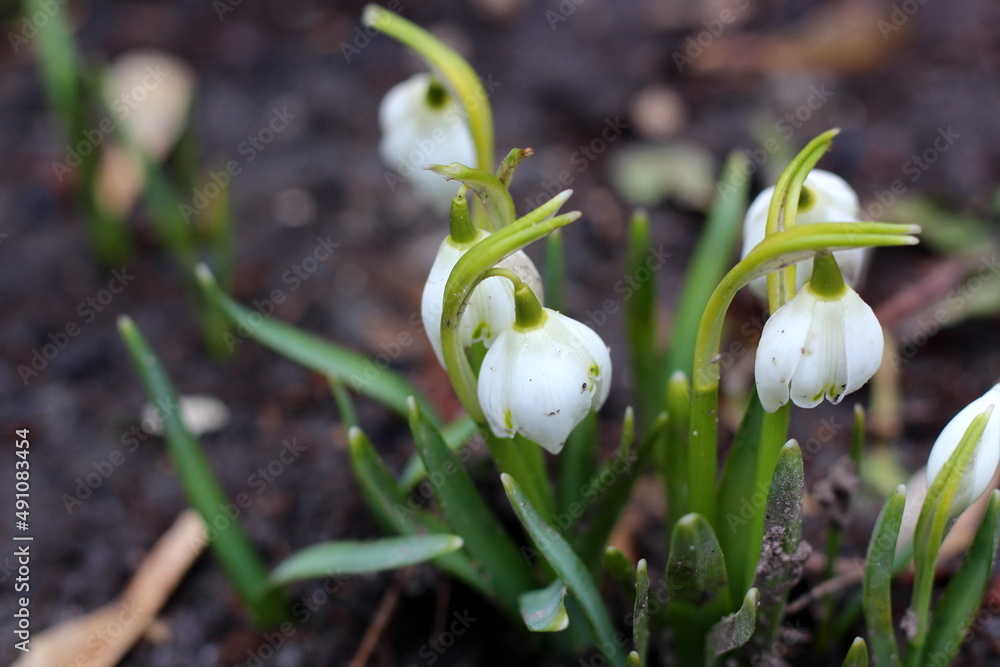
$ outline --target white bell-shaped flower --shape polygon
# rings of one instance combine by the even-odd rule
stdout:
[[[980,496],[989,489],[994,475],[1000,462],[1000,384],[997,384],[982,396],[971,403],[959,412],[945,427],[933,445],[926,468],[928,489],[932,484],[958,446],[965,432],[976,417],[992,407],[993,411],[972,456],[972,460],[966,473],[966,477],[959,486],[958,493],[952,500],[956,515],[968,508]]]
[[[460,339],[464,347],[469,347],[475,342],[482,341],[488,349],[500,333],[511,325],[515,319],[514,290],[511,282],[504,277],[494,276],[485,279],[476,287],[464,312],[459,330]],[[444,367],[441,336],[441,321],[446,282],[459,259],[476,243],[490,235],[487,231],[477,230],[475,239],[468,243],[456,243],[450,235],[442,242],[423,291],[421,306],[421,312],[423,324],[438,360]],[[522,251],[518,251],[500,262],[498,266],[512,271],[541,298],[542,292],[542,280],[531,259]]]
[[[856,193],[842,178],[828,171],[813,169],[805,180],[796,216],[796,225],[826,222],[857,222],[860,214],[860,205]],[[765,238],[767,214],[774,189],[773,186],[761,192],[750,205],[744,221],[742,257],[746,257],[753,248]],[[838,251],[834,253],[846,283],[855,288],[861,280],[869,251],[868,247]],[[809,279],[812,269],[812,259],[806,259],[796,265],[796,290],[800,289]],[[750,285],[751,290],[760,298],[767,298],[766,276],[755,279]]]
[[[467,165],[476,165],[476,151],[461,105],[452,98],[444,87],[428,73],[415,75],[391,88],[382,100],[379,110],[379,120],[382,136],[379,147],[381,157],[400,177],[387,173],[386,179],[391,188],[402,179],[408,181],[419,198],[440,212],[446,212],[457,188],[456,184],[424,169],[427,165],[457,162]]]
[[[584,324],[552,310],[538,307],[536,323],[524,327],[520,320],[499,335],[483,360],[478,381],[478,398],[489,426],[497,437],[511,438],[518,433],[555,454],[560,452],[568,436],[590,411],[600,409],[610,392],[611,362],[608,349],[598,334]]]
[[[816,257],[817,267],[824,269],[825,279],[818,283],[816,276],[802,287],[794,297],[776,311],[765,324],[758,347],[755,362],[755,380],[761,404],[770,413],[791,400],[795,405],[806,408],[815,407],[826,397],[834,404],[866,383],[880,366],[884,343],[882,328],[872,310],[855,291],[844,284],[835,264],[828,253]]]

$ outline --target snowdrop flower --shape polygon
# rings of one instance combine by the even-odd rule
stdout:
[[[860,206],[856,193],[841,177],[827,171],[815,169],[809,173],[804,183],[796,217],[796,225],[826,222],[858,222]],[[773,186],[759,193],[749,208],[745,218],[743,232],[744,240],[741,258],[745,258],[753,248],[765,238],[767,213],[774,190]],[[866,247],[838,251],[834,254],[848,286],[856,287],[862,276],[868,252]],[[812,268],[812,259],[806,259],[796,265],[796,290],[800,289],[809,278]],[[767,298],[766,276],[754,280],[750,285],[751,290],[760,298]]]
[[[499,334],[513,323],[515,318],[514,291],[511,281],[502,277],[494,276],[484,279],[474,290],[461,321],[459,335],[464,347],[470,347],[474,342],[481,341],[489,348]],[[457,243],[450,235],[442,242],[423,291],[421,309],[423,324],[438,360],[444,366],[441,337],[441,321],[446,282],[459,259],[476,243],[490,235],[487,231],[477,230],[475,239],[468,243]],[[540,275],[530,258],[522,251],[518,251],[498,264],[498,268],[510,269],[537,294],[542,296],[542,283]]]
[[[518,287],[518,320],[499,335],[483,360],[478,381],[478,398],[489,426],[497,437],[511,438],[518,433],[555,454],[559,453],[572,430],[589,412],[602,406],[610,391],[611,363],[609,351],[600,337],[586,325],[550,309],[540,307],[523,285]]]
[[[881,363],[884,342],[882,329],[871,308],[850,288],[845,285],[831,254],[819,253],[815,259],[817,268],[811,281],[805,284],[792,299],[778,309],[765,323],[755,361],[755,380],[761,404],[770,413],[791,400],[795,405],[806,408],[816,407],[825,396],[834,404],[861,387],[871,378]]]
[[[430,75],[422,72],[391,88],[382,100],[379,110],[379,122],[382,134],[379,149],[382,160],[400,175],[386,173],[386,180],[391,189],[404,180],[408,180],[417,196],[441,213],[447,212],[450,200],[455,196],[456,184],[443,179],[437,174],[423,170],[426,165],[458,163],[469,165],[476,165],[476,153],[472,137],[464,118],[464,111],[443,86]]]
[[[928,489],[930,487],[958,446],[965,432],[975,417],[992,407],[993,411],[982,435],[974,450],[972,461],[953,501],[956,515],[968,508],[980,496],[989,489],[1000,460],[1000,384],[997,384],[984,395],[970,404],[958,413],[946,426],[938,437],[932,448],[926,468]]]

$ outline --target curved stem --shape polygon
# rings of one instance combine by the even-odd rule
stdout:
[[[386,34],[411,48],[439,73],[463,107],[476,151],[478,168],[485,171],[492,171],[494,162],[494,133],[491,108],[488,99],[488,94],[474,70],[459,54],[422,28],[389,10],[377,5],[370,4],[365,6],[362,18],[363,23]]]
[[[495,176],[482,170],[470,168],[456,162],[448,165],[431,165],[427,169],[443,176],[447,179],[460,181],[470,189],[474,191],[481,201],[487,213],[490,224],[490,231],[501,229],[512,223],[516,216],[515,205],[507,187]]]
[[[485,273],[506,257],[534,241],[580,217],[577,211],[553,217],[572,191],[565,191],[509,226],[477,243],[462,256],[452,271],[445,286],[444,301],[441,323],[442,350],[446,369],[458,396],[469,415],[478,423],[483,423],[484,417],[478,401],[476,379],[458,335],[462,314],[474,289],[483,278]]]
[[[859,247],[909,245],[918,242],[912,234],[920,231],[917,226],[863,222],[859,223],[817,223],[769,235],[724,277],[706,305],[696,340],[692,385],[693,389],[690,419],[689,466],[691,497],[691,511],[699,513],[714,521],[716,500],[718,384],[720,375],[716,357],[719,353],[725,314],[737,291],[757,277],[821,251]]]
[[[838,127],[823,133],[809,142],[789,164],[779,177],[769,207],[765,235],[769,236],[777,232],[791,229],[795,227],[798,202],[802,186],[809,172],[829,148],[834,137],[840,132]],[[795,294],[796,267],[792,264],[781,271],[768,276],[767,282],[770,309],[772,313],[791,298]]]

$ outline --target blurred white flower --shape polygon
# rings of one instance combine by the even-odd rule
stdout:
[[[813,169],[806,178],[796,218],[797,225],[825,222],[857,222],[860,210],[858,197],[851,187],[840,177],[828,171]],[[749,208],[744,221],[743,234],[744,239],[741,257],[745,258],[753,248],[765,238],[767,213],[774,190],[773,186],[764,190],[758,195]],[[837,251],[833,253],[842,272],[845,282],[852,287],[856,287],[861,279],[868,254],[868,247]],[[807,259],[796,264],[796,290],[800,289],[810,278],[813,259]],[[751,282],[750,288],[759,298],[767,298],[766,275]]]
[[[843,396],[857,390],[869,380],[881,363],[884,342],[882,329],[871,308],[851,289],[845,286],[841,294],[834,297],[818,295],[808,282],[794,297],[775,312],[765,324],[757,351],[755,363],[755,378],[759,397],[764,408],[772,413],[791,399],[795,405],[806,408],[816,407],[825,396],[834,404],[839,403]]]
[[[927,486],[930,487],[958,446],[965,432],[975,417],[992,407],[993,412],[975,449],[965,477],[959,485],[958,494],[953,498],[952,505],[955,516],[965,510],[980,496],[989,489],[1000,460],[1000,384],[998,384],[964,408],[945,426],[932,448],[927,465]]]
[[[502,331],[484,358],[478,381],[478,397],[489,426],[496,436],[511,438],[518,433],[553,453],[559,453],[572,430],[590,411],[600,409],[610,391],[611,361],[608,349],[598,334],[585,325],[550,309],[543,309],[545,316],[540,324],[524,329],[512,326]]]
[[[513,323],[515,317],[513,289],[511,281],[504,277],[494,276],[485,279],[476,287],[464,312],[459,332],[461,342],[465,348],[481,340],[489,348],[499,334]],[[450,236],[442,242],[423,291],[421,309],[423,324],[438,360],[444,366],[441,337],[441,319],[443,311],[444,292],[447,280],[458,261],[474,244],[490,235],[480,229],[475,240],[466,244],[456,244]],[[544,298],[541,277],[530,258],[521,250],[499,262],[498,266],[512,271],[531,288],[540,301]]]
[[[415,75],[391,88],[382,100],[379,110],[379,122],[382,134],[379,149],[382,160],[398,173],[399,177],[387,173],[386,179],[391,187],[405,179],[410,183],[416,195],[440,213],[447,213],[459,185],[423,168],[429,165],[457,162],[467,166],[475,166],[477,161],[473,140],[464,117],[464,110],[448,93],[446,89],[429,74],[421,73]]]
[[[228,408],[217,398],[207,395],[185,395],[179,397],[177,406],[182,422],[193,435],[198,436],[222,430],[229,423],[230,415]],[[146,403],[143,407],[141,413],[141,425],[143,430],[152,435],[162,436],[165,432],[164,417],[160,408],[150,403]]]

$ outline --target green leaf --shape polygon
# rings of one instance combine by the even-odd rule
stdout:
[[[933,618],[926,645],[926,657],[942,665],[950,664],[957,653],[981,606],[983,597],[990,583],[990,575],[1000,537],[1000,491],[994,490],[990,497],[988,506],[974,540],[963,561],[962,565],[948,583],[942,596],[934,607]]]
[[[590,481],[585,495],[595,498],[595,504],[587,530],[577,542],[580,555],[590,566],[593,573],[599,566],[600,558],[612,529],[619,518],[628,500],[635,482],[653,459],[659,440],[663,435],[669,420],[665,414],[661,414],[639,444],[634,458],[624,455],[620,449],[618,455],[603,465],[598,473]],[[627,428],[623,428],[623,436],[631,431]]]
[[[448,165],[430,165],[428,169],[450,180],[457,180],[466,186],[478,196],[490,220],[492,230],[499,230],[513,223],[517,217],[514,202],[506,186],[495,176],[484,171],[454,162]]]
[[[699,514],[691,513],[681,518],[673,529],[666,572],[668,590],[672,593],[668,608],[668,617],[674,630],[675,646],[679,665],[703,665],[706,660],[706,637],[711,627],[729,612],[731,599],[728,587],[725,560],[717,539],[708,520]]]
[[[636,569],[635,590],[635,600],[633,614],[633,645],[641,663],[645,663],[647,654],[650,633],[649,628],[649,606],[648,602],[649,582],[647,562],[644,558],[638,562]]]
[[[801,579],[802,569],[810,551],[808,545],[801,541],[802,507],[804,492],[804,474],[801,450],[795,440],[790,440],[781,450],[774,473],[767,502],[760,560],[754,578],[754,585],[760,592],[760,606],[755,640],[760,647],[770,646],[780,626],[789,591]]]
[[[385,538],[367,542],[351,541],[332,541],[309,546],[295,553],[278,565],[270,575],[271,583],[277,585],[306,579],[330,576],[362,574],[406,567],[430,560],[461,548],[464,542],[458,536],[438,534]]]
[[[518,484],[510,475],[502,474],[501,479],[511,505],[531,539],[558,577],[563,580],[581,606],[585,617],[598,641],[598,648],[611,665],[621,665],[624,661],[623,651],[615,640],[615,630],[599,592],[584,563],[559,532],[546,523],[531,504]]]
[[[177,394],[164,368],[147,341],[130,318],[123,316],[118,319],[118,328],[151,402],[158,407],[163,419],[167,444],[189,503],[201,516],[211,536],[210,545],[228,577],[258,625],[267,626],[283,620],[287,614],[287,602],[282,591],[274,589],[267,584],[267,571],[237,520],[227,514],[228,503],[199,443],[181,419]]]
[[[747,193],[750,180],[746,177],[747,157],[743,151],[736,151],[730,155],[725,165],[716,190],[716,195],[683,283],[683,288],[676,312],[669,356],[663,372],[664,376],[679,370],[688,374],[692,372],[695,342],[699,325],[712,291],[732,265],[732,257],[735,250],[747,204]]]
[[[677,370],[671,375],[666,387],[666,411],[669,419],[664,437],[660,440],[661,448],[659,456],[662,477],[666,487],[665,496],[667,503],[665,514],[665,522],[667,545],[669,551],[669,539],[672,528],[682,516],[690,511],[687,503],[689,495],[688,480],[688,434],[690,402],[690,384],[685,373]]]
[[[887,500],[876,522],[867,554],[862,593],[863,609],[875,664],[881,667],[901,665],[892,616],[891,583],[893,573],[893,564],[898,536],[903,516],[906,496],[905,487],[901,484]]]
[[[564,604],[564,600],[567,590],[566,584],[561,579],[557,579],[544,589],[526,592],[520,596],[519,603],[522,619],[530,632],[559,632],[569,627],[569,618]]]
[[[473,419],[466,414],[456,420],[442,427],[441,434],[449,448],[454,451],[470,440],[477,432],[479,427]],[[418,454],[414,454],[403,470],[400,479],[400,484],[407,489],[411,489],[421,482],[426,477],[426,470]]]
[[[65,15],[67,10],[63,7],[50,5],[44,0],[28,0],[25,4],[25,21],[36,15],[46,16],[46,20],[38,22],[37,48],[42,77],[50,103],[60,115],[75,146],[77,129],[81,129],[79,78],[76,63],[81,62],[70,27]]]
[[[350,395],[340,380],[333,376],[328,376],[331,392],[333,396],[343,424],[348,429],[354,428],[359,426],[359,421],[357,413]]]
[[[624,301],[625,315],[625,324],[640,422],[643,426],[660,411],[660,398],[662,394],[662,384],[659,367],[661,363],[657,348],[656,305],[656,290],[655,271],[662,267],[664,260],[652,248],[648,217],[644,210],[635,210],[630,221],[626,271],[629,285],[632,289],[630,297]]]
[[[501,163],[497,171],[496,175],[498,179],[504,186],[509,188],[515,170],[524,159],[533,155],[534,151],[530,148],[515,148],[510,150]]]
[[[626,667],[642,667],[644,663],[636,651],[631,651],[628,655],[626,659]]]
[[[868,667],[869,662],[867,649],[865,640],[860,637],[856,637],[849,650],[841,667]]]
[[[252,338],[289,359],[322,375],[337,378],[351,389],[378,401],[402,415],[408,415],[407,398],[415,395],[422,409],[436,425],[441,421],[427,400],[421,396],[411,384],[388,368],[381,368],[365,356],[334,344],[285,323],[268,319],[265,315],[242,306],[222,291],[207,266],[200,264],[196,270],[197,279],[206,297],[224,312],[237,328],[237,336]]]
[[[547,236],[544,257],[543,278],[545,305],[550,308],[562,312],[564,308],[565,280],[565,255],[562,230],[555,230]]]
[[[609,545],[604,552],[604,563],[606,568],[615,580],[624,587],[631,588],[633,583],[636,579],[636,565],[629,560],[628,557],[617,548]]]
[[[380,524],[387,530],[405,535],[451,533],[452,529],[438,517],[413,504],[406,491],[398,485],[395,479],[382,462],[368,438],[360,429],[350,428],[348,435],[352,468],[366,503]],[[464,550],[441,556],[434,561],[435,565],[459,579],[488,598],[495,599],[497,594],[491,583],[486,580],[479,569],[473,565]]]
[[[721,656],[727,652],[743,646],[752,638],[756,625],[757,606],[759,602],[759,593],[756,588],[751,588],[745,595],[740,609],[736,612],[727,616],[713,626],[706,639],[709,667],[713,659]]]
[[[436,428],[422,413],[416,403],[410,399],[410,425],[421,457],[427,469],[434,472],[429,478],[434,488],[443,513],[448,523],[464,541],[469,554],[483,567],[501,600],[513,611],[518,608],[518,595],[532,589],[534,582],[525,560],[512,539],[478,493],[472,480],[457,457],[447,447]]]
[[[755,516],[761,508],[766,506],[770,486],[758,486],[756,469],[761,439],[761,431],[765,413],[754,388],[751,393],[750,402],[736,433],[725,464],[720,486],[719,509],[719,536],[723,551],[727,554],[727,563],[731,596],[735,598],[751,587],[754,574],[753,563],[760,554],[760,536],[754,522]]]
[[[559,457],[558,505],[561,512],[570,512],[584,500],[584,493],[587,484],[596,472],[596,454],[598,442],[598,422],[596,412],[590,411],[587,415],[573,430],[568,437],[563,451]]]

